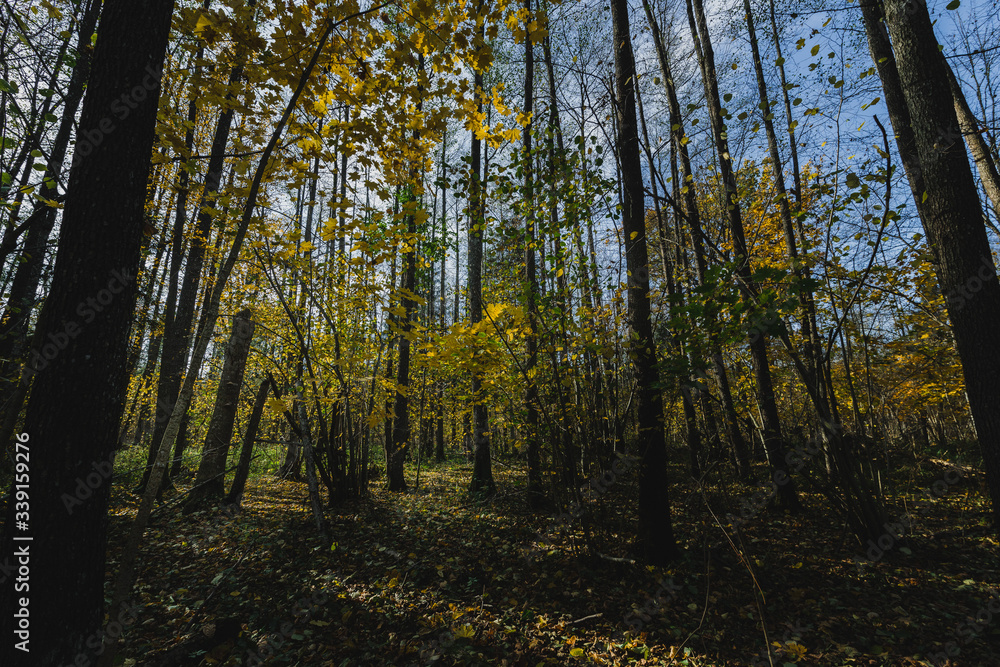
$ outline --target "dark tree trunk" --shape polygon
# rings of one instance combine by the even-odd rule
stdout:
[[[254,443],[256,439],[268,392],[270,379],[266,378],[260,383],[255,402],[248,423],[237,468],[232,485],[224,501],[224,505],[235,505],[238,509],[241,504],[246,482],[248,478]]]
[[[623,187],[622,225],[628,274],[628,318],[630,334],[630,352],[637,383],[638,445],[640,453],[638,542],[644,562],[653,565],[663,565],[679,556],[672,527],[666,471],[666,450],[664,434],[664,416],[656,349],[651,323],[648,256],[645,227],[643,179],[640,159],[634,88],[635,70],[629,23],[627,0],[611,0],[614,40],[615,84],[619,133],[617,143]]]
[[[394,399],[392,438],[387,454],[387,467],[388,487],[389,491],[405,491],[407,487],[404,474],[404,461],[412,434],[409,412],[411,332],[416,309],[415,293],[416,287],[416,208],[419,204],[413,192],[417,186],[418,170],[411,169],[410,193],[404,205],[404,212],[409,248],[403,258],[402,305],[404,312],[399,328],[399,353],[397,376],[397,391]],[[419,58],[419,70],[424,70],[424,62],[422,54]],[[422,108],[422,101],[417,102],[418,113]],[[419,133],[414,130],[414,139],[419,140]]]
[[[191,243],[187,258],[184,276],[177,301],[176,312],[167,320],[164,333],[161,367],[157,390],[157,403],[165,408],[166,418],[157,422],[148,454],[147,470],[137,492],[144,493],[152,466],[181,388],[185,363],[189,352],[196,301],[214,216],[212,212],[214,199],[220,188],[226,147],[235,109],[229,107],[222,110],[216,128],[206,173],[204,190],[194,238]],[[231,72],[230,85],[237,83],[242,76],[243,67],[238,65]],[[173,459],[178,460],[183,453],[177,440]],[[168,470],[162,485],[169,488],[170,479]],[[226,102],[232,102],[232,95],[227,95]]]
[[[692,246],[699,283],[705,287],[708,267],[704,249],[705,241],[695,189],[687,184],[694,183],[688,147],[688,141],[684,131],[683,119],[666,47],[648,1],[644,1],[643,6],[651,29],[668,99],[673,147],[680,159],[681,177],[685,184],[683,188],[685,215],[690,230]],[[748,446],[739,425],[740,421],[736,411],[726,366],[722,355],[717,333],[717,319],[713,311],[708,311],[705,320],[710,339],[712,363],[716,373],[729,439],[734,451],[739,476],[745,481],[750,475]]]
[[[968,399],[983,455],[985,471],[993,505],[993,524],[1000,530],[1000,382],[1000,286],[982,218],[979,198],[953,104],[940,103],[951,98],[946,61],[940,52],[926,5],[896,0],[885,3],[885,22],[895,52],[900,86],[908,111],[919,165],[906,164],[911,183],[922,180],[926,199],[919,211],[933,254],[938,281],[946,300],[946,305],[963,371]],[[864,16],[869,40],[880,28],[868,10]],[[894,131],[900,132],[893,117]]]
[[[25,391],[18,391],[20,368],[28,341],[29,325],[44,265],[48,240],[55,223],[57,210],[39,200],[24,223],[27,227],[24,244],[11,285],[10,295],[3,316],[0,320],[0,359],[4,360],[0,368],[0,404],[13,416],[20,412]],[[93,1],[81,19],[76,50],[78,57],[64,98],[63,115],[47,163],[40,193],[42,199],[55,199],[58,195],[57,190],[75,120],[76,112],[83,97],[89,73],[92,52],[91,41],[100,11],[100,2]],[[10,434],[4,430],[1,441],[10,442]],[[8,241],[9,234],[4,234],[4,242]],[[26,382],[27,378],[21,378],[19,382]]]
[[[155,128],[160,76],[173,6],[173,0],[107,0],[103,10],[86,100],[82,111],[79,136],[90,140],[77,142],[77,162],[71,169],[52,284],[39,319],[33,343],[35,380],[26,413],[24,439],[30,449],[24,482],[30,507],[25,524],[15,523],[16,502],[9,502],[2,542],[4,554],[26,553],[30,564],[30,595],[15,592],[13,576],[0,587],[2,642],[0,661],[5,667],[82,664],[78,656],[95,657],[86,639],[101,636],[111,458],[119,428],[128,382],[125,366],[129,352],[129,331],[134,313],[148,175]],[[18,623],[19,598],[29,598],[29,653],[16,649]],[[125,94],[136,104],[124,117],[109,112]],[[118,608],[109,610],[112,618],[119,616]],[[30,535],[34,541],[14,541]]]
[[[482,319],[482,287],[483,231],[485,224],[485,184],[482,175],[482,140],[473,132],[471,147],[471,169],[469,206],[468,257],[468,306],[470,323],[476,326]],[[473,470],[470,488],[471,495],[482,497],[492,496],[496,490],[492,472],[492,464],[490,452],[490,432],[481,371],[475,370],[472,375],[472,424]],[[483,89],[483,73],[477,70],[474,75],[476,94]],[[478,103],[477,111],[482,114],[482,104]],[[480,27],[481,34],[485,26]]]
[[[248,308],[238,313],[234,319],[232,332],[226,349],[215,402],[203,447],[201,460],[192,491],[185,505],[185,512],[193,511],[206,503],[221,498],[224,493],[224,479],[228,454],[242,387],[244,373],[255,326],[251,319],[251,313]]]
[[[525,434],[527,457],[527,490],[529,507],[539,508],[542,498],[540,452],[540,445],[538,429],[539,415],[539,394],[535,376],[537,355],[538,288],[535,263],[535,232],[532,139],[532,125],[530,121],[522,130],[523,143],[524,205],[525,235],[524,242],[525,276],[523,289],[526,306],[528,329],[525,342],[527,358],[525,364],[525,390],[524,399],[526,411]],[[533,111],[534,59],[531,38],[525,37],[524,114],[530,117]],[[525,0],[525,8],[530,18],[531,0]]]

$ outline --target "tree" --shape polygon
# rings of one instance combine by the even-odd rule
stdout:
[[[737,200],[738,188],[729,148],[728,135],[723,116],[713,49],[704,10],[703,0],[687,0],[687,4],[691,33],[695,43],[695,51],[701,71],[726,205],[730,233],[737,265],[736,270],[742,293],[748,302],[752,302],[760,291],[754,278],[747,246],[740,204]],[[784,509],[797,511],[800,507],[796,486],[789,476],[786,453],[775,396],[770,366],[767,334],[749,335],[749,344],[756,383],[756,390],[761,412],[764,442],[774,477],[786,481],[778,485],[778,505]]]
[[[110,471],[125,398],[129,330],[136,301],[136,288],[151,151],[154,138],[160,77],[174,0],[108,0],[101,15],[91,74],[77,135],[90,141],[77,143],[77,164],[71,169],[52,284],[40,315],[32,347],[42,361],[34,365],[35,379],[26,414],[23,439],[31,454],[25,474],[30,511],[24,519],[16,515],[16,502],[9,503],[2,541],[6,555],[20,550],[30,554],[30,591],[15,592],[12,578],[2,587],[3,643],[0,653],[5,666],[76,664],[80,655],[92,655],[93,639],[101,637]],[[26,597],[30,618],[26,640],[30,653],[18,649],[12,639],[19,624],[15,616]],[[92,490],[82,479],[99,479]],[[13,541],[27,534],[32,542]]]
[[[1000,384],[995,380],[1000,374],[1000,287],[981,212],[980,201],[954,106],[939,101],[952,99],[946,62],[939,49],[927,7],[921,3],[892,0],[884,3],[884,18],[899,75],[899,87],[908,111],[918,162],[904,161],[911,183],[922,182],[920,217],[932,249],[939,285],[946,298],[946,305],[963,371],[967,395],[982,453],[993,506],[993,527],[1000,531]],[[863,3],[866,31],[874,53],[880,28],[877,3]],[[894,82],[882,78],[887,97]],[[898,135],[901,130],[894,115],[892,124]]]
[[[485,229],[485,184],[482,175],[482,139],[474,128],[471,145],[470,166],[470,192],[468,212],[469,227],[468,242],[468,306],[470,323],[474,326],[483,320],[482,286],[483,236]],[[482,371],[476,368],[472,377],[472,418],[474,467],[470,487],[471,495],[482,497],[492,496],[496,490],[492,472],[490,449],[490,436],[484,392]],[[482,114],[483,74],[479,66],[474,66],[474,93],[477,98],[477,114]],[[486,22],[480,21],[479,40],[483,39]],[[477,14],[485,9],[485,1],[479,0]]]
[[[646,241],[644,196],[635,95],[635,68],[630,32],[627,0],[614,0],[611,4],[614,42],[616,110],[619,128],[617,142],[623,187],[622,224],[628,280],[628,303],[629,349],[637,383],[638,447],[640,457],[638,544],[644,561],[653,565],[662,565],[676,558],[678,553],[672,527],[666,471],[663,401],[650,312],[648,251]]]
[[[189,512],[203,505],[205,501],[217,500],[223,496],[226,464],[248,356],[255,326],[249,309],[244,309],[235,316],[229,342],[226,348],[215,403],[202,450],[202,456],[192,491],[187,500],[185,511]]]

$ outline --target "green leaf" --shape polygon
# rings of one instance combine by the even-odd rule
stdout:
[[[958,8],[960,5],[960,0],[954,0],[947,5],[946,4],[946,9],[950,10],[954,10]]]
[[[810,52],[812,56],[816,56],[819,52],[820,46],[817,44],[812,48]]]

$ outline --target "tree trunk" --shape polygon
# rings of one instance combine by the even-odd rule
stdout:
[[[235,505],[238,509],[241,504],[246,482],[248,478],[253,449],[265,405],[270,382],[270,378],[265,378],[260,384],[248,423],[237,468],[232,485],[224,501],[224,505]]]
[[[1000,382],[1000,353],[1000,286],[982,218],[979,197],[953,106],[939,103],[951,97],[946,61],[940,52],[926,5],[895,0],[886,3],[885,20],[897,57],[901,88],[909,111],[926,198],[920,213],[934,257],[939,284],[946,298],[946,305],[963,371],[966,391],[982,452],[992,502],[994,527],[1000,530]]]
[[[108,508],[112,459],[128,384],[124,367],[129,353],[129,333],[137,297],[135,278],[138,272],[150,160],[155,131],[160,76],[170,25],[173,0],[107,0],[102,14],[87,95],[79,122],[80,134],[91,142],[77,144],[77,162],[71,169],[52,283],[38,322],[32,345],[35,380],[27,407],[21,451],[30,450],[21,484],[26,484],[31,512],[24,518],[15,515],[16,502],[8,502],[2,542],[4,554],[24,553],[30,560],[30,627],[20,638],[17,633],[20,601],[10,580],[0,590],[1,628],[5,640],[0,647],[0,662],[9,667],[80,663],[78,656],[95,656],[86,639],[100,636],[103,613]],[[124,94],[136,105],[124,119],[107,113]],[[116,606],[108,611],[114,619],[120,611]],[[17,649],[15,641],[24,641],[24,651]]]
[[[229,106],[221,112],[216,128],[206,173],[205,184],[198,217],[195,237],[190,244],[183,281],[177,301],[176,313],[166,321],[161,366],[157,389],[157,404],[166,406],[167,418],[157,422],[148,455],[146,473],[136,492],[144,492],[154,460],[181,387],[185,363],[189,350],[199,285],[214,218],[212,211],[215,197],[220,188],[226,147],[235,109]],[[235,84],[241,79],[243,68],[238,64],[231,72],[230,85]],[[183,451],[175,449],[174,460],[179,459]],[[169,471],[165,477],[162,486],[169,486]],[[232,94],[226,96],[226,102],[232,102]]]
[[[684,184],[681,189],[684,197],[685,217],[689,225],[699,284],[706,287],[708,266],[704,247],[705,239],[695,189],[688,147],[689,141],[685,134],[682,114],[666,48],[650,6],[647,0],[642,3],[651,29],[668,99],[673,147],[680,158],[681,176]],[[726,367],[717,333],[717,322],[714,311],[706,310],[705,324],[710,340],[712,362],[719,387],[721,400],[726,418],[727,434],[735,455],[737,472],[741,479],[747,480],[750,474],[748,446],[740,428],[740,420],[735,407]]]
[[[469,206],[468,259],[468,306],[470,323],[474,326],[482,320],[482,287],[483,231],[485,227],[485,184],[482,175],[482,141],[473,130],[471,146],[471,169]],[[492,472],[492,464],[490,452],[490,433],[481,370],[473,370],[472,385],[472,401],[473,471],[469,490],[474,497],[491,497],[496,490]],[[483,87],[483,73],[477,70],[474,75],[475,93],[480,94]],[[477,113],[482,113],[482,101],[477,104]],[[481,37],[486,25],[481,23],[480,32]],[[479,9],[483,9],[483,3],[479,1]]]
[[[405,491],[407,487],[404,474],[404,461],[412,436],[409,409],[411,333],[416,312],[416,210],[419,204],[414,192],[418,185],[419,171],[412,167],[410,173],[409,194],[404,206],[408,249],[403,258],[402,305],[404,312],[399,328],[397,386],[394,403],[392,437],[391,446],[387,453],[387,467],[388,487],[389,491]],[[424,67],[423,55],[419,55],[419,69],[422,74]],[[415,142],[419,140],[419,132],[415,130],[413,136]],[[422,110],[422,100],[417,101],[417,111]]]
[[[228,454],[242,387],[244,373],[255,326],[248,308],[236,314],[230,339],[226,349],[215,402],[203,447],[202,456],[192,491],[185,505],[185,513],[190,512],[224,495],[224,479]]]
[[[629,347],[637,383],[638,443],[640,459],[638,544],[644,561],[651,565],[663,565],[679,556],[672,528],[666,472],[666,454],[663,405],[650,310],[648,257],[645,228],[643,178],[640,160],[634,89],[635,70],[629,23],[627,0],[612,0],[611,5],[614,38],[615,84],[619,133],[617,143],[623,186],[622,226],[628,275],[628,318],[630,337]]]
[[[75,121],[76,112],[82,99],[89,74],[92,50],[91,41],[100,11],[100,2],[93,1],[80,21],[77,48],[77,61],[65,94],[63,116],[49,155],[40,193],[40,197],[24,224],[27,228],[23,247],[11,285],[10,295],[3,316],[0,320],[0,359],[4,360],[0,368],[0,403],[8,413],[16,415],[22,407],[23,396],[17,399],[20,369],[28,339],[29,324],[43,270],[47,244],[56,220],[57,209],[44,204],[41,199],[55,199],[65,158]],[[11,433],[3,432],[1,442],[9,442]],[[10,234],[4,234],[5,243]]]
[[[949,65],[946,70],[954,102],[957,119],[971,156],[979,174],[981,183],[996,216],[1000,221],[1000,174],[991,152],[982,136],[978,122],[971,110],[959,83],[955,77],[952,69]]]
[[[691,33],[695,43],[695,52],[701,69],[708,109],[719,165],[733,246],[738,263],[737,273],[744,298],[751,302],[757,297],[758,288],[753,278],[738,197],[738,187],[727,140],[727,131],[723,120],[713,52],[702,0],[687,0]],[[801,508],[795,484],[788,474],[788,467],[769,363],[768,338],[764,333],[749,334],[749,344],[756,383],[756,392],[762,415],[764,440],[774,481],[783,480],[778,486],[777,502],[780,508],[795,511]]]
[[[528,329],[525,341],[527,359],[524,366],[525,384],[524,402],[526,411],[525,434],[527,461],[527,494],[529,507],[538,508],[542,499],[540,457],[538,387],[535,378],[538,357],[537,350],[538,290],[535,262],[535,249],[534,182],[533,172],[532,137],[533,125],[530,120],[522,130],[523,148],[522,165],[524,184],[523,212],[525,228],[524,248],[525,270],[523,289]],[[524,102],[524,114],[530,118],[533,112],[534,66],[533,46],[530,36],[525,36]],[[531,0],[525,0],[525,8],[530,21],[532,6]]]

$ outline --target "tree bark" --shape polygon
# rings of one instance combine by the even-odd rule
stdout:
[[[468,306],[470,323],[474,326],[482,320],[482,288],[483,232],[485,224],[484,180],[482,176],[482,142],[473,130],[471,146],[468,249]],[[492,472],[492,464],[490,452],[490,433],[481,372],[474,369],[472,380],[472,399],[473,471],[469,490],[474,497],[491,497],[497,491]],[[483,73],[477,70],[474,75],[475,95],[481,95],[483,87]],[[482,113],[482,100],[477,103],[477,113]],[[485,27],[483,23],[480,28],[481,37]],[[479,1],[479,10],[483,9],[483,2]]]
[[[156,119],[160,77],[174,0],[108,0],[103,9],[87,95],[80,120],[81,136],[94,138],[87,151],[81,141],[76,148],[79,159],[71,169],[52,284],[39,318],[33,343],[35,380],[26,413],[24,435],[30,454],[25,480],[31,509],[25,524],[15,524],[15,502],[8,503],[2,542],[5,555],[21,550],[30,554],[30,653],[15,648],[19,603],[12,576],[0,589],[0,625],[5,640],[0,647],[0,660],[6,667],[81,664],[78,655],[94,657],[86,639],[101,636],[112,451],[116,443],[128,382],[124,368],[129,352],[129,332],[136,303],[144,208]],[[115,101],[138,90],[142,96],[124,119],[109,112]],[[96,476],[97,485],[84,496],[77,485]],[[119,614],[117,606],[109,610],[113,618]],[[32,541],[14,541],[30,535]]]
[[[539,428],[539,394],[535,376],[538,358],[537,349],[538,287],[536,275],[535,256],[534,176],[533,171],[532,138],[533,124],[531,120],[522,128],[523,154],[522,158],[524,222],[525,227],[524,252],[525,269],[523,291],[528,328],[525,344],[527,358],[524,366],[525,384],[524,402],[526,411],[525,432],[527,463],[527,495],[529,507],[534,509],[539,507],[542,499]],[[530,118],[533,112],[534,93],[534,53],[530,35],[525,34],[524,114]],[[531,0],[525,0],[526,21],[530,21],[532,6]]]
[[[885,4],[885,21],[897,58],[901,87],[909,113],[926,197],[920,213],[933,255],[962,367],[968,399],[984,459],[984,466],[993,506],[993,526],[1000,531],[1000,382],[1000,291],[1000,285],[985,228],[982,223],[980,201],[953,105],[939,103],[951,97],[946,61],[940,52],[926,5],[894,0]]]
[[[984,190],[998,220],[1000,220],[1000,174],[991,152],[982,136],[978,122],[971,110],[951,67],[949,65],[946,70],[954,102],[957,119],[972,159],[975,164]]]

